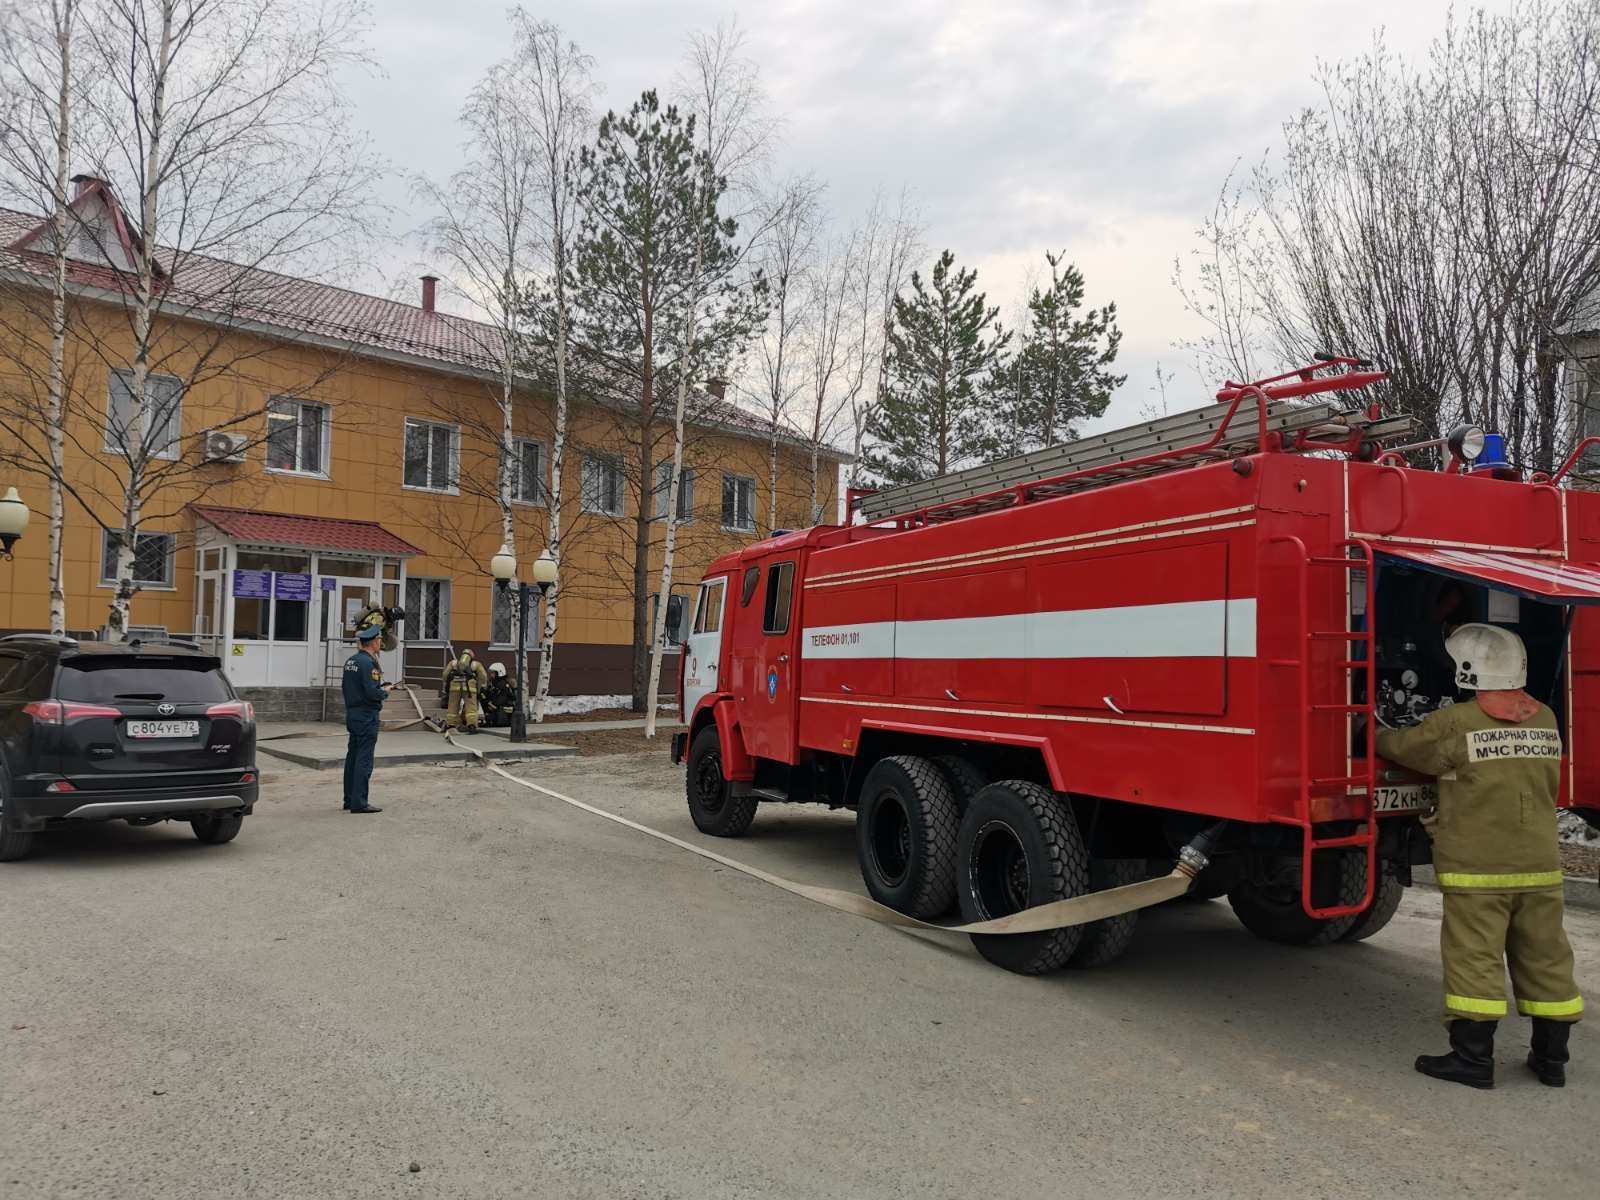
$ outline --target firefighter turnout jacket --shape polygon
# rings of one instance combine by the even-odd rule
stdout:
[[[1439,810],[1432,832],[1434,867],[1444,897],[1441,936],[1445,1020],[1497,1020],[1509,1013],[1503,985],[1508,966],[1519,1013],[1537,1018],[1576,1022],[1584,1007],[1574,977],[1574,958],[1563,928],[1563,884],[1556,821],[1562,745],[1552,710],[1519,692],[1485,693],[1431,714],[1415,727],[1378,732],[1377,750],[1382,757],[1438,779]],[[1520,719],[1502,719],[1485,710],[1486,706]]]
[[[1489,716],[1475,698],[1431,713],[1419,724],[1403,730],[1379,730],[1377,752],[1386,759],[1439,779],[1438,819],[1432,830],[1434,865],[1442,891],[1507,892],[1562,886],[1556,804],[1559,788],[1562,747],[1554,713],[1541,703],[1526,720],[1515,722]]]

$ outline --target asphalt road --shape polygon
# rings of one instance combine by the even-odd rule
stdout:
[[[1367,944],[1301,952],[1254,941],[1221,903],[1167,907],[1146,916],[1131,955],[1111,968],[1032,981],[989,967],[958,938],[904,933],[831,912],[466,767],[382,771],[376,781],[377,818],[339,813],[337,773],[278,770],[236,844],[205,848],[182,827],[99,827],[52,839],[34,861],[0,867],[0,1189],[11,1198],[674,1197],[1198,1197],[1591,1196],[1600,1173],[1600,1037],[1579,1026],[1572,1082],[1563,1092],[1541,1088],[1520,1067],[1525,1025],[1503,1027],[1500,1088],[1488,1094],[1431,1082],[1411,1071],[1411,1057],[1445,1044],[1436,1017],[1438,896],[1417,889],[1388,929]],[[623,758],[530,764],[525,771],[555,788],[689,837],[678,776],[660,760]],[[811,809],[763,810],[749,839],[716,848],[810,881],[855,885],[850,818]],[[1567,920],[1591,994],[1600,986],[1600,913],[1572,912]]]

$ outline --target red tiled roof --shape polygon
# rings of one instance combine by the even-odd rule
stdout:
[[[422,551],[374,522],[332,518],[309,517],[206,505],[189,505],[193,513],[233,539],[246,543],[320,550],[331,550],[400,556],[420,555]]]
[[[170,273],[168,300],[172,313],[186,307],[217,312],[230,324],[258,323],[338,343],[354,353],[380,351],[436,362],[441,370],[498,375],[499,331],[488,323],[362,293],[336,286],[190,252],[174,263],[171,252],[157,248],[157,263]],[[45,277],[50,261],[27,244],[44,218],[0,208],[0,269],[9,268]],[[768,433],[767,418],[694,388],[691,424],[724,429],[763,439]],[[112,267],[73,261],[68,274],[73,284],[116,291],[125,284]],[[780,424],[779,439],[791,445],[808,445],[804,436],[785,422]],[[834,447],[824,445],[823,456],[835,461],[849,458]],[[628,401],[623,388],[609,402],[625,407]],[[605,397],[588,396],[591,401],[607,402]]]

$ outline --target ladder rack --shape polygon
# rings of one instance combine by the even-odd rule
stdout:
[[[1241,401],[1251,410],[1263,401],[1259,388],[1249,387],[1232,397],[1233,404],[1215,404],[931,479],[878,492],[862,497],[857,508],[868,523],[916,516],[915,524],[940,522],[1091,488],[1243,456],[1265,448],[1314,449],[1350,448],[1363,441],[1377,444],[1411,435],[1415,424],[1410,417],[1380,418],[1363,409],[1347,410],[1334,400],[1295,404],[1285,400],[1266,400],[1265,416],[1232,424]],[[1263,428],[1269,445],[1262,447]]]

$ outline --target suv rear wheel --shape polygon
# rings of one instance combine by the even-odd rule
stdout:
[[[15,830],[8,826],[5,815],[5,798],[3,788],[0,788],[0,862],[16,861],[28,857],[32,852],[35,835],[31,832]]]
[[[240,831],[244,818],[243,814],[219,814],[192,820],[190,823],[196,837],[205,844],[221,844],[231,841]]]

